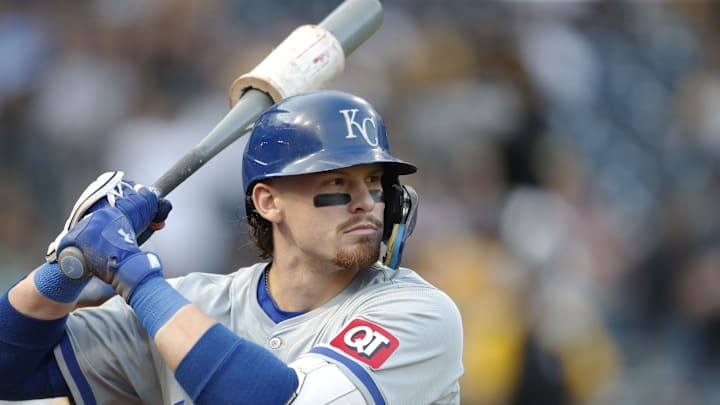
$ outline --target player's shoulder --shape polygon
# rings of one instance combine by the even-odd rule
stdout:
[[[458,379],[462,374],[463,331],[460,313],[451,297],[409,268],[392,269],[379,265],[374,265],[361,277],[362,281],[343,304],[338,312],[343,315],[338,325],[314,353],[327,357],[334,361],[347,365],[355,363],[363,366],[371,374],[368,378],[379,385],[388,403],[453,403],[458,395]],[[420,386],[408,385],[404,379],[408,375],[414,376]],[[449,398],[445,402],[438,398]]]
[[[392,313],[417,314],[434,314],[451,322],[455,320],[460,323],[460,313],[458,307],[449,295],[426,280],[412,269],[401,267],[397,269],[391,269],[382,265],[376,264],[369,269],[370,278],[358,298],[363,302],[362,307],[367,308],[375,308],[379,311],[384,311],[386,307],[392,307]]]
[[[408,293],[425,295],[442,299],[449,299],[446,293],[435,286],[426,280],[419,274],[410,268],[402,267],[395,269],[389,268],[378,263],[368,268],[367,283],[367,287],[370,291],[376,289],[385,293]]]

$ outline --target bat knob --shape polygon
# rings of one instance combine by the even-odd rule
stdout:
[[[58,256],[58,262],[61,270],[66,277],[77,280],[85,278],[89,273],[84,256],[81,250],[76,247],[69,246],[63,249]]]

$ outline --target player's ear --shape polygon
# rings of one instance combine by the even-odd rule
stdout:
[[[282,216],[276,200],[276,190],[269,185],[261,182],[256,184],[253,188],[252,193],[252,198],[255,208],[259,215],[270,222],[274,223],[279,222]]]

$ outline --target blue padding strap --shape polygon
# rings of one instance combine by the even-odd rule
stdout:
[[[86,286],[90,279],[89,277],[79,280],[74,280],[67,277],[61,271],[58,262],[52,263],[43,263],[35,273],[33,280],[36,287],[44,296],[54,301],[62,303],[71,303],[76,301],[82,290]]]
[[[297,375],[293,370],[267,350],[256,344],[241,338],[220,324],[216,324],[206,332],[181,361],[175,373],[176,379],[196,403],[222,404],[226,403],[241,404],[285,404],[298,387]]]
[[[129,301],[130,305],[150,336],[154,338],[160,328],[179,310],[183,307],[189,304],[189,301],[170,285],[165,279],[160,276],[156,276],[145,280],[134,289]]]

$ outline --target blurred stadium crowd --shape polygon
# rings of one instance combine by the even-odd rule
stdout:
[[[405,179],[421,193],[420,221],[406,249],[404,263],[450,294],[460,307],[464,318],[466,374],[462,381],[463,404],[720,404],[720,220],[720,111],[720,3],[712,1],[572,0],[543,1],[395,0],[384,2],[385,22],[380,31],[348,59],[345,73],[329,87],[357,93],[375,105],[386,120],[395,154],[420,166],[419,173]],[[4,290],[40,262],[80,191],[102,171],[120,169],[137,182],[150,183],[199,140],[228,112],[227,87],[239,73],[247,72],[299,24],[318,22],[341,1],[192,0],[142,0],[22,1],[0,0],[0,286]],[[240,169],[241,141],[212,161],[169,196],[175,207],[166,228],[147,244],[164,258],[169,277],[193,271],[229,272],[256,259],[244,229]]]

